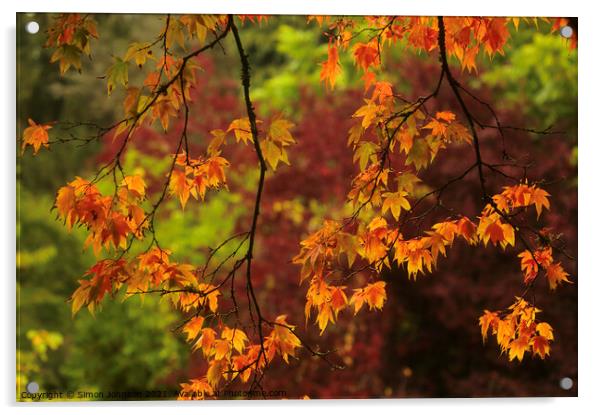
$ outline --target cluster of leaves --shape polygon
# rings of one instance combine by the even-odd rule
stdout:
[[[407,17],[399,16],[393,17],[383,16],[367,17],[358,21],[350,17],[334,19],[330,16],[309,16],[309,21],[314,20],[321,26],[326,25],[329,35],[328,59],[322,64],[321,79],[333,87],[341,71],[339,63],[339,50],[351,50],[356,64],[363,71],[366,88],[376,80],[375,72],[382,63],[381,52],[384,47],[400,43],[419,52],[430,52],[438,48],[438,28],[436,17]],[[491,57],[496,54],[504,54],[504,47],[510,36],[509,23],[518,29],[521,18],[483,17],[444,17],[446,29],[445,38],[448,53],[460,63],[462,69],[471,72],[477,72],[476,58],[481,50]],[[568,23],[566,19],[556,18],[551,30],[557,30]],[[357,33],[362,31],[370,33],[368,40],[359,38]],[[529,19],[523,18],[526,23],[531,23]],[[532,22],[537,24],[537,18],[533,18]],[[548,18],[543,20],[549,22]]]
[[[552,327],[548,323],[538,321],[535,315],[541,311],[530,304],[522,298],[517,298],[515,302],[509,307],[507,312],[491,312],[486,309],[484,313],[479,319],[484,342],[489,332],[495,335],[502,353],[507,353],[510,361],[516,358],[521,362],[526,352],[530,352],[544,360],[550,353],[550,342],[554,339]]]
[[[235,379],[240,379],[243,384],[248,382],[252,374],[259,375],[270,362],[278,355],[288,364],[290,357],[294,357],[297,349],[301,347],[300,341],[294,333],[295,327],[287,323],[285,315],[279,315],[272,324],[272,330],[263,340],[262,344],[252,344],[243,330],[221,325],[219,333],[209,327],[202,328],[206,319],[200,316],[194,317],[184,325],[183,330],[187,335],[187,341],[194,343],[193,349],[201,349],[208,363],[208,369],[204,377],[192,379],[189,383],[181,384],[182,392],[179,399],[185,400],[200,399],[213,396],[215,390],[223,383],[231,384]]]
[[[464,216],[434,224],[424,235],[405,239],[401,232],[404,226],[414,219],[410,216],[425,197],[419,195],[413,184],[421,181],[417,175],[420,170],[427,167],[446,145],[475,144],[478,161],[459,180],[474,168],[478,167],[484,192],[484,181],[476,134],[457,121],[455,113],[445,110],[429,116],[423,112],[425,102],[438,93],[441,79],[432,95],[410,102],[394,94],[391,83],[376,80],[375,72],[382,64],[381,51],[385,45],[403,41],[417,50],[429,52],[438,48],[458,60],[462,69],[476,71],[475,58],[481,49],[490,56],[504,53],[503,48],[509,36],[507,25],[513,23],[517,28],[521,20],[501,18],[466,18],[444,17],[439,24],[436,18],[420,17],[367,18],[364,30],[371,34],[367,42],[358,41],[356,20],[342,18],[332,22],[329,18],[313,17],[320,25],[328,21],[329,37],[328,60],[323,63],[321,79],[333,87],[339,72],[339,49],[352,51],[356,65],[364,71],[365,89],[372,92],[353,116],[362,120],[349,131],[348,144],[354,148],[354,161],[358,162],[360,171],[353,181],[348,197],[354,210],[353,216],[337,222],[326,221],[323,227],[301,242],[301,251],[293,261],[302,266],[301,281],[309,280],[305,313],[308,319],[313,308],[317,311],[316,321],[322,333],[329,322],[334,323],[340,311],[348,305],[359,311],[365,300],[371,308],[381,309],[386,298],[384,281],[364,283],[378,279],[383,267],[391,269],[406,269],[410,278],[434,270],[439,255],[445,256],[447,247],[460,235],[472,245],[514,246],[517,228],[510,219],[523,208],[534,205],[538,219],[544,208],[550,209],[549,194],[539,187],[525,183],[506,187],[485,206],[476,223]],[[527,284],[533,283],[541,267],[545,268],[551,289],[569,277],[560,264],[551,262],[551,246],[537,252],[550,252],[549,259],[538,262],[528,250],[519,255]],[[516,344],[521,344],[522,349],[511,348],[510,356],[521,359],[529,343],[522,345],[526,339],[533,340],[522,331]],[[355,289],[355,294],[347,301],[346,284],[355,276],[364,287]],[[542,358],[549,353],[549,346],[537,338],[535,350]],[[436,195],[439,206],[445,186],[425,196]],[[393,229],[384,216],[389,211],[396,225]],[[516,311],[512,318],[527,322],[521,311]],[[376,216],[361,213],[364,208],[374,208]],[[511,337],[500,343],[503,351],[507,350]],[[357,256],[362,262],[360,268],[352,269]],[[391,168],[397,155],[401,169]],[[444,61],[441,77],[449,74]],[[445,36],[441,36],[441,23],[446,28]],[[518,310],[524,309],[521,303],[511,308]],[[343,232],[353,226],[356,232]],[[456,81],[451,78],[450,82],[454,89]],[[391,182],[398,184],[391,190]]]
[[[64,74],[72,67],[81,72],[82,68],[82,55],[91,56],[91,39],[98,38],[95,20],[89,15],[76,14],[62,14],[57,17],[54,23],[48,30],[48,38],[45,46],[54,48],[55,49],[51,57],[51,62],[59,62],[60,73]]]
[[[141,175],[124,176],[121,183],[115,190],[115,194],[111,196],[104,196],[95,184],[87,180],[78,177],[67,185],[59,189],[56,199],[56,207],[60,218],[64,220],[69,230],[75,225],[84,226],[90,233],[84,245],[93,247],[95,254],[99,255],[103,248],[110,250],[125,249],[128,244],[128,236],[142,238],[144,229],[148,226],[147,216],[139,203],[145,198],[145,185]]]
[[[191,194],[196,199],[204,200],[206,192],[208,188],[217,188],[226,183],[224,168],[230,164],[225,158],[218,156],[212,156],[204,160],[198,159],[194,160],[189,158],[186,154],[180,154],[176,159],[176,166],[183,168],[183,171],[179,168],[172,171],[169,184],[171,193],[178,196],[182,208],[184,208]]]

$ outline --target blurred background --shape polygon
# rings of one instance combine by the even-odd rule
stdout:
[[[240,30],[252,65],[252,97],[262,118],[281,114],[295,123],[294,137],[299,141],[289,152],[290,166],[282,166],[267,178],[255,265],[259,298],[265,315],[287,314],[310,344],[337,351],[337,358],[347,369],[337,372],[302,351],[290,366],[274,364],[265,376],[266,389],[287,391],[288,398],[417,397],[577,396],[577,261],[561,258],[574,283],[550,292],[542,280],[532,290],[543,318],[556,329],[550,357],[544,361],[527,356],[522,363],[508,362],[493,340],[483,344],[477,321],[483,310],[507,307],[523,285],[516,250],[472,249],[458,242],[433,274],[410,282],[403,271],[386,274],[388,299],[381,313],[342,314],[337,326],[330,326],[321,337],[314,323],[304,324],[305,287],[299,287],[299,268],[290,263],[305,235],[319,227],[324,217],[344,217],[341,207],[356,169],[346,142],[351,120],[364,95],[363,84],[348,55],[341,55],[342,75],[332,92],[319,85],[320,63],[326,59],[327,42],[320,29],[302,16],[277,16],[259,24],[245,23]],[[201,353],[192,353],[177,328],[183,317],[157,298],[107,299],[94,317],[85,310],[72,318],[68,299],[84,272],[96,261],[90,250],[82,250],[85,234],[76,228],[69,234],[52,209],[56,190],[75,176],[89,177],[115,154],[116,146],[109,138],[86,145],[58,144],[34,156],[17,154],[17,307],[17,381],[22,387],[33,380],[44,390],[129,391],[177,388],[179,384],[204,372]],[[552,209],[544,214],[543,223],[562,233],[569,253],[577,259],[577,51],[568,49],[567,42],[543,23],[538,27],[521,24],[519,30],[512,29],[505,56],[479,57],[478,75],[456,74],[474,93],[494,106],[503,124],[542,130],[551,127],[562,134],[543,135],[507,130],[506,147],[515,156],[532,163],[527,175],[531,181],[541,180],[552,196]],[[82,74],[71,71],[61,78],[57,67],[49,62],[51,51],[42,47],[53,15],[20,13],[17,17],[17,93],[19,137],[29,117],[37,122],[86,121],[108,126],[122,115],[119,91],[108,97],[103,77],[112,55],[122,55],[132,41],[152,41],[163,29],[161,15],[96,15],[100,39],[92,43],[92,60],[85,59]],[[255,161],[251,148],[230,148],[226,157],[233,163],[228,176],[230,191],[212,192],[203,203],[189,203],[185,211],[172,199],[162,207],[157,233],[162,245],[173,251],[176,259],[199,265],[207,256],[207,249],[248,226],[254,197]],[[198,58],[202,70],[195,89],[190,127],[192,152],[197,154],[208,145],[210,129],[225,128],[243,113],[239,61],[229,37],[222,46]],[[125,169],[145,175],[151,195],[159,191],[181,123],[177,120],[167,133],[149,127],[138,133],[125,156]],[[440,71],[436,55],[417,55],[400,45],[385,52],[382,78],[392,82],[396,91],[411,100],[431,91]],[[421,177],[433,189],[471,165],[464,150],[451,148]],[[470,176],[446,196],[446,204],[473,216],[482,209],[477,177]],[[501,143],[494,129],[481,132],[484,158],[499,161]],[[445,86],[433,107],[457,110],[451,91]],[[491,113],[474,101],[470,107],[483,120],[492,125]],[[41,25],[38,34],[26,33],[25,24],[33,19]],[[564,391],[558,383],[567,376],[574,381],[572,388]],[[144,79],[135,69],[130,69],[130,79]],[[491,178],[490,183],[500,187],[509,183]],[[77,134],[93,134],[83,128]]]

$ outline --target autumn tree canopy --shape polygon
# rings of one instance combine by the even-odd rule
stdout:
[[[98,259],[95,265],[81,273],[78,287],[69,298],[74,316],[84,307],[94,314],[105,299],[157,296],[166,299],[184,316],[178,327],[193,351],[201,351],[207,365],[203,374],[181,385],[182,398],[199,399],[235,385],[262,392],[268,366],[288,364],[291,359],[311,359],[334,370],[346,370],[338,353],[308,339],[300,328],[322,334],[339,323],[342,315],[353,317],[361,313],[382,313],[393,281],[382,278],[385,273],[414,281],[436,273],[452,249],[487,250],[489,255],[511,252],[516,272],[506,278],[523,280],[521,291],[507,291],[507,307],[498,310],[493,304],[472,320],[476,330],[499,346],[500,359],[522,362],[526,356],[544,360],[553,353],[555,338],[564,334],[554,330],[531,292],[536,284],[547,284],[550,297],[558,290],[571,290],[574,279],[565,271],[565,261],[574,261],[559,232],[546,224],[546,215],[553,210],[556,195],[549,193],[545,182],[531,176],[531,165],[505,145],[507,133],[554,135],[554,128],[504,124],[497,115],[496,104],[475,93],[465,78],[479,78],[478,57],[494,60],[512,45],[512,33],[538,24],[541,31],[556,31],[570,23],[568,19],[370,16],[366,17],[307,16],[307,24],[319,31],[328,48],[319,66],[323,92],[331,95],[342,75],[341,58],[351,59],[363,82],[363,96],[348,115],[352,128],[335,132],[352,152],[353,175],[346,184],[346,202],[335,212],[324,212],[316,230],[308,227],[295,255],[286,259],[297,266],[299,287],[286,295],[305,298],[305,310],[265,312],[266,301],[276,305],[280,299],[263,296],[256,265],[258,240],[266,230],[262,217],[267,180],[297,162],[289,151],[299,144],[294,123],[281,111],[265,117],[258,115],[253,98],[254,79],[252,47],[245,37],[246,28],[267,26],[277,16],[223,15],[169,15],[162,17],[162,30],[115,52],[98,84],[122,111],[122,116],[106,126],[94,120],[31,119],[20,137],[22,152],[67,151],[67,144],[83,145],[106,140],[114,149],[92,177],[75,177],[57,190],[54,210],[68,231],[77,226],[87,231],[86,245]],[[167,200],[176,199],[183,211],[219,192],[229,192],[229,175],[242,161],[231,153],[240,147],[253,153],[254,182],[251,208],[245,212],[246,227],[213,247],[198,239],[198,249],[210,249],[204,264],[175,261],[174,248],[163,243],[155,231]],[[199,79],[208,76],[199,57],[213,49],[236,55],[239,62],[242,112],[220,129],[191,133],[191,123],[205,114],[193,110]],[[48,31],[46,45],[60,74],[86,70],[86,62],[94,57],[95,44],[104,40],[93,15],[60,14]],[[437,68],[426,94],[416,97],[386,79],[382,69],[391,50],[430,60]],[[149,127],[178,138],[154,151],[168,166],[157,181],[143,170],[129,171],[123,157]],[[478,191],[471,195],[480,210],[477,214],[449,207],[446,200],[472,176],[478,179]],[[430,169],[436,159],[445,159],[450,149],[461,153],[468,166],[452,177]],[[481,152],[483,132],[494,132],[499,150],[495,156]],[[432,105],[445,87],[450,89],[454,104],[446,108]],[[566,45],[566,54],[575,53],[577,34]],[[427,177],[438,174],[443,185],[429,185]],[[494,122],[485,121],[475,109],[486,112]],[[92,135],[79,134],[83,127],[94,130]],[[223,46],[231,38],[234,48]]]

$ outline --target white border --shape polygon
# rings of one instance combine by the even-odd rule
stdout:
[[[309,0],[294,2],[267,0],[164,1],[139,3],[135,1],[104,0],[93,2],[82,0],[68,0],[38,1],[20,0],[16,5],[9,1],[3,2],[1,14],[4,58],[1,65],[1,89],[6,94],[0,101],[4,135],[0,141],[2,145],[3,191],[10,193],[0,198],[2,242],[0,263],[5,271],[2,277],[2,309],[5,313],[0,323],[4,340],[0,342],[3,373],[0,383],[3,405],[8,413],[79,413],[83,411],[100,414],[117,408],[164,415],[167,408],[183,413],[242,413],[257,412],[297,414],[326,410],[344,411],[346,415],[371,411],[446,414],[450,411],[483,415],[521,411],[555,413],[589,412],[588,407],[600,402],[597,387],[600,383],[601,355],[600,316],[601,279],[598,235],[602,235],[600,216],[600,159],[602,155],[602,135],[599,131],[602,75],[600,24],[602,17],[596,10],[594,1],[539,1],[511,0],[489,1],[441,0]],[[532,398],[512,399],[400,400],[363,401],[263,402],[176,403],[169,402],[23,405],[14,403],[15,331],[15,183],[15,15],[16,11],[154,13],[169,12],[307,14],[494,15],[529,16],[579,16],[579,177],[579,283],[579,398],[536,399]]]

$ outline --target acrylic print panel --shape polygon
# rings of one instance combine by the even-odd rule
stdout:
[[[18,250],[17,401],[127,400],[577,396],[577,22],[574,18],[433,17],[67,14],[18,14]]]

